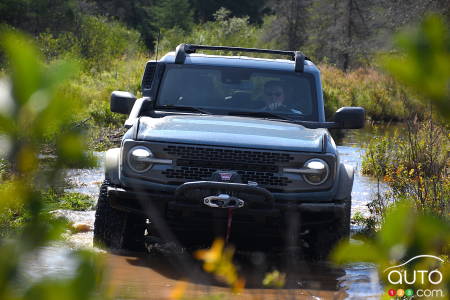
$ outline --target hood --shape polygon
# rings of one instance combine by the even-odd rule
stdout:
[[[141,117],[139,123],[138,136],[138,140],[206,145],[225,146],[248,148],[269,149],[309,152],[322,152],[323,148],[323,136],[328,132],[324,129],[308,129],[300,125],[282,122],[246,117],[209,115],[205,116],[197,115],[176,115],[159,118]]]

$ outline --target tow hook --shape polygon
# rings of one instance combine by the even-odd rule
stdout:
[[[217,195],[205,197],[203,203],[208,206],[210,207],[217,208],[240,208],[244,206],[244,201],[236,197],[231,196],[227,194],[220,194],[218,195]]]

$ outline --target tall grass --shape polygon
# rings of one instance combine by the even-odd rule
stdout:
[[[375,121],[400,121],[404,120],[408,117],[412,110],[422,118],[423,105],[411,95],[400,85],[390,77],[375,69],[371,68],[361,68],[347,72],[345,72],[333,66],[320,63],[319,68],[321,71],[323,82],[323,87],[327,117],[329,117],[339,108],[343,106],[359,106],[364,107],[369,118]]]

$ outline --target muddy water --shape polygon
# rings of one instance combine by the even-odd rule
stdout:
[[[261,274],[271,270],[259,270],[255,264],[241,264],[241,271],[247,279],[247,290],[238,296],[227,295],[227,298],[235,298],[258,299],[262,297],[276,299],[284,298],[289,299],[378,299],[383,291],[374,265],[363,263],[354,264],[343,268],[337,268],[326,264],[310,263],[295,259],[291,260],[265,257],[266,265],[274,261],[284,261],[284,264],[275,262],[271,266],[287,273],[286,289],[280,290],[264,289],[261,285]],[[190,265],[183,271],[177,258],[155,257],[146,255],[118,254],[106,253],[111,283],[118,288],[120,298],[153,299],[166,299],[172,291],[187,287],[186,294],[195,298],[210,293],[223,293],[227,290],[212,279],[201,273],[199,265],[188,258]],[[42,249],[31,255],[24,265],[24,276],[30,280],[48,275],[70,276],[77,267],[71,255],[71,249],[86,248],[92,249],[92,233],[95,211],[81,212],[59,210],[57,214],[65,217],[71,221],[88,225],[91,230],[75,234],[67,234],[65,241]],[[358,212],[368,215],[367,204],[379,187],[375,180],[361,174],[361,158],[364,152],[361,145],[373,136],[374,131],[370,128],[362,132],[352,131],[337,143],[342,162],[352,165],[356,169],[352,197],[352,215]],[[100,162],[98,168],[90,169],[69,170],[67,175],[72,187],[67,190],[88,194],[96,199],[99,187],[103,179],[102,153],[96,153]],[[353,232],[359,229],[352,225]]]

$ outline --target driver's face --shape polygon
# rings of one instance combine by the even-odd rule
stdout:
[[[272,87],[265,90],[265,94],[266,102],[269,103],[283,103],[284,99],[284,92],[282,88],[278,86],[274,86],[276,87]]]

